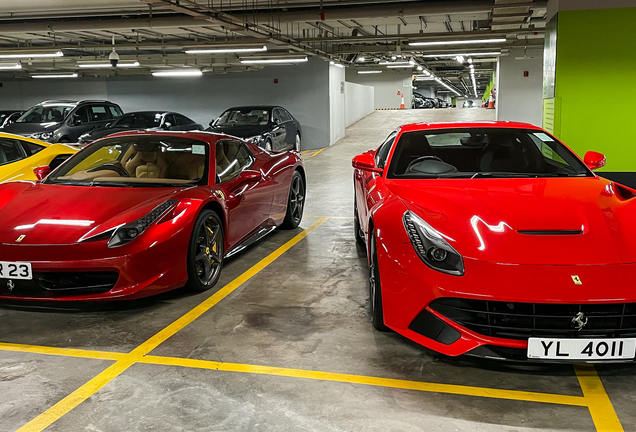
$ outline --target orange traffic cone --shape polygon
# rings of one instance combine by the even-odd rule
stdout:
[[[405,94],[401,93],[401,102],[400,109],[405,109],[405,106],[404,95]]]

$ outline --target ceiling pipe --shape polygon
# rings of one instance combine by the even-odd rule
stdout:
[[[477,1],[450,3],[446,2],[426,3],[393,3],[374,6],[359,6],[347,8],[323,7],[324,20],[318,10],[308,10],[273,13],[259,13],[247,15],[239,14],[241,20],[249,22],[268,22],[273,21],[282,23],[312,21],[312,22],[333,21],[343,19],[367,19],[404,16],[438,15],[474,13],[490,13],[493,7],[491,0],[481,0]],[[210,25],[209,17],[182,17],[139,18],[133,19],[97,19],[70,21],[48,21],[44,22],[8,23],[0,21],[0,34],[35,32],[93,31],[125,29],[155,29],[177,27],[201,27]],[[515,4],[515,6],[526,6],[534,8],[541,8],[546,6],[546,2],[536,2],[532,3]]]

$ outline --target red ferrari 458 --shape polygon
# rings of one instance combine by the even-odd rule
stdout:
[[[409,124],[394,131],[378,149],[354,157],[355,209],[355,234],[358,241],[366,244],[369,258],[372,320],[378,330],[391,329],[424,346],[452,357],[463,354],[502,359],[548,361],[633,361],[636,348],[636,191],[594,175],[591,171],[606,164],[603,154],[588,152],[583,161],[546,131],[527,124],[500,122]]]
[[[219,279],[224,259],[249,245],[277,227],[289,229],[297,227],[302,219],[305,191],[305,174],[301,157],[297,152],[268,152],[232,137],[203,132],[169,133],[122,133],[97,141],[79,152],[40,182],[17,182],[0,185],[0,298],[61,301],[127,299],[140,298],[184,286],[196,292],[212,288]],[[42,176],[46,169],[35,170]]]

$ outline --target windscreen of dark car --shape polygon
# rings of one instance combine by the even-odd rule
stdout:
[[[50,123],[48,122],[57,123],[63,121],[75,106],[74,104],[54,103],[49,104],[40,104],[33,107],[20,116],[14,123]]]
[[[550,135],[540,130],[532,130],[505,128],[458,128],[454,129],[425,130],[406,132],[401,135],[392,156],[388,174],[388,178],[466,178],[489,177],[550,177],[589,176],[593,175],[587,168],[572,152]]]
[[[107,138],[96,142],[82,150],[49,176],[44,183],[86,186],[160,187],[165,186],[202,185],[207,183],[209,145],[202,141],[181,137],[154,135],[141,135]]]
[[[225,112],[218,118],[214,124],[214,126],[219,126],[223,127],[230,126],[250,126],[267,125],[269,121],[269,111],[262,109],[237,109],[233,110],[229,110]]]
[[[161,126],[162,117],[162,113],[148,112],[142,112],[138,113],[129,113],[123,115],[110,125],[114,128],[136,128],[140,129],[153,128],[157,128]]]

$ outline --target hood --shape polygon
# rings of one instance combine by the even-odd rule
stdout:
[[[49,122],[45,123],[13,123],[4,128],[3,132],[19,135],[26,136],[30,135],[34,133],[50,132],[54,131],[59,128],[62,122]]]
[[[247,138],[255,136],[260,135],[269,130],[270,126],[268,125],[257,125],[253,126],[217,126],[206,129],[211,132],[239,137],[242,138]]]
[[[563,265],[583,265],[629,263],[636,263],[636,231],[633,224],[636,219],[636,199],[630,190],[598,177],[581,178],[512,179],[387,180],[388,188],[403,201],[406,206],[446,237],[454,248],[464,257],[508,264]]]
[[[54,245],[73,244],[118,226],[138,219],[150,212],[153,208],[174,196],[182,188],[138,188],[74,186],[40,184],[32,182],[17,182],[0,185],[0,243],[15,244],[18,236],[25,235],[20,245]]]

